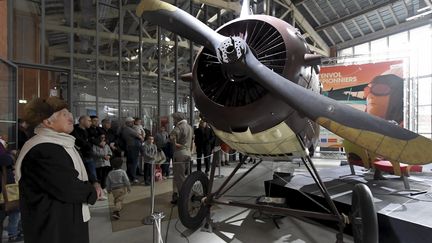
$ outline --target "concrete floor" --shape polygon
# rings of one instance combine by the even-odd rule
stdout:
[[[224,242],[281,242],[300,243],[304,242],[311,243],[324,243],[336,241],[335,230],[313,223],[289,217],[285,217],[276,221],[280,228],[278,229],[273,221],[265,216],[256,218],[257,212],[248,209],[228,206],[218,205],[216,209],[212,210],[212,216],[215,226],[212,233],[199,230],[192,232],[184,227],[178,219],[162,222],[162,236],[164,242],[205,242],[209,243]],[[116,243],[153,242],[153,227],[149,225],[112,233],[108,201],[98,201],[91,209],[92,217],[90,224],[90,243]],[[296,171],[304,171],[304,168],[295,164],[263,162],[230,191],[226,194],[238,200],[252,201],[264,194],[264,180],[272,179],[273,170],[285,170],[289,167],[297,167]],[[339,165],[341,159],[333,156],[327,157],[322,156],[313,161],[318,168],[326,168]],[[234,169],[233,165],[221,167],[221,175],[227,175]],[[151,187],[138,186],[140,191],[147,194]],[[156,190],[165,191],[170,188],[161,188],[161,184],[156,183]],[[345,243],[353,242],[352,237],[345,235]],[[216,179],[215,185],[220,184],[224,179]],[[240,169],[240,174],[252,165],[247,165],[245,169]],[[136,212],[142,213],[143,217],[147,215],[147,212]],[[163,183],[165,187],[171,183]],[[173,210],[177,210],[176,206]]]
[[[162,234],[164,242],[200,242],[212,243],[221,242],[274,242],[297,243],[320,243],[335,242],[335,230],[310,222],[289,217],[285,217],[276,221],[280,228],[278,229],[273,221],[265,217],[257,219],[255,210],[219,205],[211,212],[215,227],[212,233],[204,232],[200,230],[192,232],[185,228],[178,219],[162,222]],[[108,201],[98,201],[91,209],[92,218],[90,222],[90,243],[118,243],[153,242],[153,226],[144,226],[117,232],[112,232]],[[303,166],[299,167],[297,163],[279,163],[263,162],[227,194],[233,199],[251,201],[264,194],[264,181],[272,178],[273,171],[281,171],[295,169],[295,173],[306,175],[308,173]],[[319,154],[314,160],[315,166],[319,169],[335,167],[339,166],[344,157],[336,154]],[[150,194],[150,187],[138,186],[133,187],[133,193],[128,195],[128,202]],[[157,192],[164,192],[171,191],[171,183],[156,183]],[[230,166],[221,167],[221,174],[226,176],[233,170],[234,164]],[[353,242],[352,236],[344,235],[345,242],[349,243]],[[432,171],[432,165],[426,165],[422,171]],[[3,231],[3,242],[7,242],[7,232]],[[238,174],[246,171],[252,165],[246,165],[246,169],[240,169]],[[216,179],[215,185],[220,184],[224,179]],[[136,212],[146,216],[149,212]],[[176,206],[173,210],[177,210]]]

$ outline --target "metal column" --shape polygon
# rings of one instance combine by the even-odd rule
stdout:
[[[123,23],[122,4],[122,0],[119,0],[118,4],[119,10],[118,8],[119,14],[119,19],[118,23],[119,25],[118,32],[119,30],[118,36],[119,34],[118,47],[118,63],[119,67],[118,84],[118,103],[119,119],[121,119],[122,115],[122,97],[121,93],[122,87],[121,80],[122,82],[122,61],[121,63],[122,55],[122,41],[123,27]]]
[[[99,4],[99,0],[96,0],[96,37],[95,35],[96,41],[96,53],[95,72],[95,89],[96,115],[99,115],[99,44],[100,46],[99,33],[100,29],[99,24],[99,10],[100,5]]]
[[[276,16],[276,7],[273,0],[269,0],[269,7],[271,10],[271,16]]]
[[[68,101],[70,106],[73,107],[73,97],[72,99],[73,91],[73,83],[74,77],[73,79],[74,73],[74,15],[74,0],[70,0],[70,29],[69,40],[70,46],[69,45],[70,58],[70,74],[67,94],[68,92]]]
[[[264,11],[266,15],[270,15],[270,0],[264,0]]]
[[[160,124],[161,104],[161,79],[162,75],[161,68],[161,60],[162,50],[161,52],[162,46],[161,41],[162,33],[161,35],[162,30],[160,26],[158,26],[157,29],[157,34],[158,42],[157,40],[158,50],[158,60],[157,65],[158,63],[158,67],[157,90],[157,125],[156,125],[158,129],[160,128]],[[154,173],[153,176],[151,177],[154,177]]]
[[[7,42],[8,47],[8,51],[7,56],[8,56],[8,60],[12,60],[13,58],[13,45],[14,41],[13,36],[14,32],[13,31],[14,27],[13,20],[14,11],[13,13],[13,0],[8,0],[7,5],[7,10],[8,16],[7,14],[8,28],[7,32],[8,36],[8,44]]]
[[[143,83],[142,76],[143,78],[142,67],[142,51],[143,47],[142,36],[142,28],[143,22],[141,16],[139,19],[139,50],[138,54],[139,62],[139,71],[138,90],[138,96],[139,94],[138,101],[139,99],[138,110],[139,108],[138,114],[139,118],[143,119],[142,108],[142,87]]]
[[[41,64],[45,64],[45,0],[41,0],[41,6],[40,4],[41,12],[40,31],[40,62]]]
[[[193,126],[194,120],[194,107],[192,95],[193,94],[192,89],[192,82],[190,82],[189,85],[189,113],[190,111],[189,118],[189,123],[192,127]],[[189,41],[190,55],[190,71],[193,72],[193,42],[191,41]],[[189,11],[192,16],[193,14],[193,0],[190,0],[189,3]]]
[[[253,8],[253,14],[257,14],[258,12],[258,6],[256,5],[258,5],[256,0],[253,0],[253,4],[252,2]]]
[[[174,77],[175,82],[174,89],[174,112],[178,112],[178,85],[179,81],[178,76],[178,37],[176,33],[174,36]],[[175,6],[177,6],[177,4],[178,0],[175,0]]]

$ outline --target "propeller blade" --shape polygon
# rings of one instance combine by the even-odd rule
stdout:
[[[235,37],[228,38],[219,34],[181,9],[167,3],[157,0],[142,0],[136,9],[137,15],[172,32],[176,33],[216,52],[221,63],[244,69],[254,79],[298,111],[334,133],[366,149],[382,156],[392,161],[401,162],[409,164],[424,164],[432,162],[432,140],[402,128],[387,121],[360,111],[297,85],[277,74],[259,62],[252,53],[244,42]],[[312,63],[315,58],[309,58]]]
[[[157,0],[141,0],[136,9],[137,16],[142,16],[143,18],[172,32],[178,34],[210,49],[213,50],[217,49],[220,43],[224,41],[227,37],[219,34],[209,27],[186,12],[168,3]]]
[[[247,49],[244,58],[244,62],[239,65],[239,68],[245,68],[252,78],[268,89],[272,93],[277,95],[289,105],[298,111],[334,133],[366,149],[384,157],[392,161],[401,162],[409,164],[426,164],[432,162],[432,140],[393,124],[383,119],[355,109],[347,105],[341,104],[334,100],[302,87],[284,78],[271,70],[258,61],[249,49]]]

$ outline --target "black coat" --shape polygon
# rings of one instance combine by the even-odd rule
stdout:
[[[103,133],[106,137],[106,142],[107,140],[108,144],[113,143],[115,143],[117,139],[117,136],[113,129],[109,128],[111,129],[100,128],[99,131],[101,136]]]
[[[18,149],[21,149],[26,141],[30,138],[29,137],[27,133],[24,128],[20,126],[18,130]]]
[[[99,145],[99,137],[102,133],[101,129],[103,128],[99,127],[90,126],[87,130],[86,128],[88,134],[88,138],[91,143],[95,145]]]
[[[92,158],[92,147],[93,145],[90,140],[88,132],[86,129],[82,129],[79,125],[80,124],[76,124],[72,133],[70,134],[76,138],[75,143],[78,148],[80,153],[83,158]]]
[[[194,134],[195,135],[194,140],[197,150],[211,150],[214,146],[215,139],[215,135],[213,131],[210,127],[206,127],[202,128],[203,127],[199,127],[195,129]]]
[[[94,186],[87,182],[82,181],[78,179],[78,173],[75,169],[72,159],[64,148],[59,145],[48,143],[43,143],[35,146],[27,153],[23,159],[21,169],[22,176],[19,182],[20,194],[20,204],[22,223],[26,243],[89,243],[88,222],[83,222],[82,211],[82,203],[94,204],[97,198],[97,196]]]

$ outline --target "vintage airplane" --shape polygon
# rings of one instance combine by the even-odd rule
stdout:
[[[210,206],[214,204],[222,204],[263,210],[292,216],[324,219],[337,222],[340,230],[336,237],[338,242],[343,242],[342,233],[346,225],[351,223],[355,242],[378,242],[377,217],[369,188],[363,184],[359,184],[354,187],[352,201],[352,211],[346,214],[339,212],[329,195],[308,154],[308,148],[314,145],[318,137],[320,125],[355,144],[382,156],[389,160],[411,164],[424,164],[432,162],[432,141],[426,138],[379,118],[337,102],[320,94],[320,83],[318,77],[321,56],[314,54],[310,49],[299,31],[284,21],[271,16],[249,14],[249,1],[243,1],[242,13],[240,17],[222,26],[215,31],[184,11],[170,4],[157,0],[142,0],[137,8],[137,15],[168,30],[187,38],[203,46],[195,61],[193,69],[193,93],[196,104],[201,113],[212,126],[217,136],[236,150],[254,157],[278,161],[295,157],[301,158],[323,194],[330,208],[327,213],[315,212],[233,201],[221,200],[223,195],[260,163],[257,163],[238,179],[228,185],[244,161],[240,162],[218,189],[212,190],[216,164],[213,163],[209,179],[203,172],[195,172],[189,175],[182,188],[178,207],[181,221],[188,228],[197,229],[205,219],[209,219]],[[194,189],[200,184],[201,191]]]

